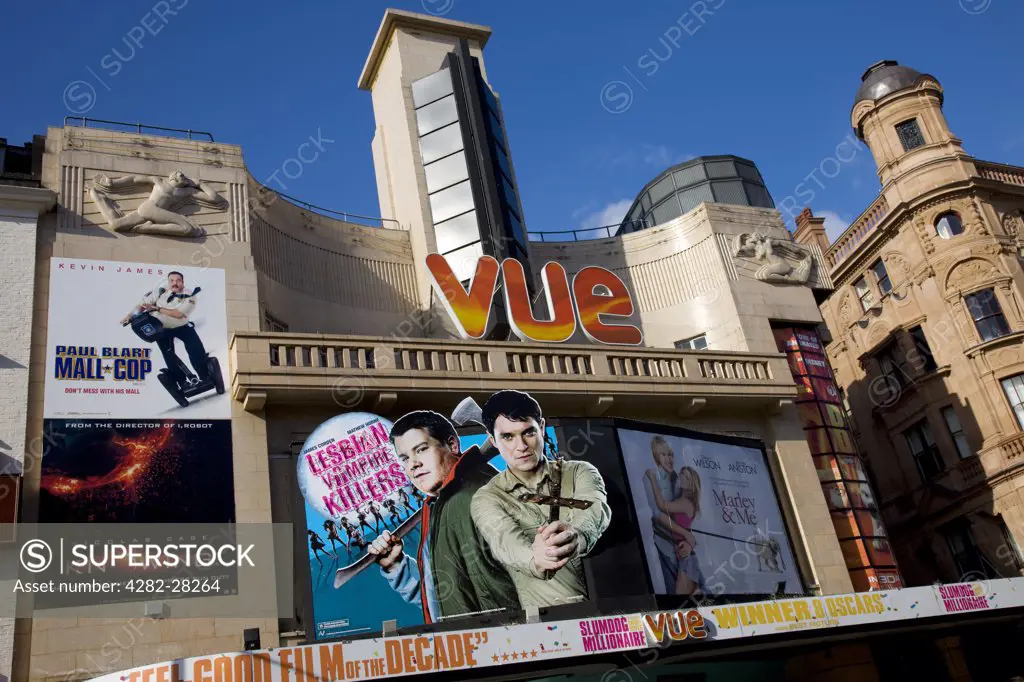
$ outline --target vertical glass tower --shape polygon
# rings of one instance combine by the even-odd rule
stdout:
[[[528,243],[499,101],[483,78],[478,60],[470,54],[468,42],[463,38],[446,58],[442,69],[411,83],[420,152],[428,194],[432,224],[439,253],[446,256],[461,281],[471,279],[478,258],[486,254],[500,260],[511,257],[519,260],[527,271],[527,281],[532,282],[528,253]]]

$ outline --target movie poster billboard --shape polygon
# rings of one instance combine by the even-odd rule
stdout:
[[[759,441],[710,435],[666,427],[634,424],[617,428],[654,594],[696,596],[802,594],[804,590],[762,446]]]
[[[46,523],[225,523],[234,521],[234,501],[231,450],[231,425],[229,420],[193,421],[164,420],[157,422],[133,420],[46,420],[46,447],[40,484],[40,521]]]
[[[297,462],[297,477],[304,499],[314,627],[316,640],[381,630],[384,621],[395,620],[399,628],[438,623],[469,616],[513,617],[525,610],[570,607],[593,599],[648,593],[612,428],[605,429],[605,443],[592,436],[572,452],[560,450],[556,430],[546,423],[539,404],[527,393],[500,390],[481,405],[469,398],[451,414],[416,409],[391,421],[366,412],[341,414],[320,425],[306,440]],[[625,577],[614,575],[614,557],[625,543],[633,543],[626,552],[642,567]],[[482,432],[489,413],[493,439]]]
[[[817,333],[813,328],[780,327],[773,330],[779,351],[786,354],[798,392],[796,405],[846,563],[856,590],[889,589],[902,586],[894,555],[878,510],[867,474],[857,450],[843,410],[841,396],[823,350],[823,346]]]
[[[230,400],[225,391],[228,351],[225,273],[222,269],[62,258],[51,258],[50,269],[40,513],[40,522],[232,522],[234,518]]]
[[[309,564],[316,639],[380,629],[382,621],[393,619],[403,626],[423,623],[420,609],[396,590],[392,590],[366,550],[385,530],[412,548],[419,545],[419,515],[423,495],[411,485],[390,441],[391,422],[370,413],[356,412],[339,415],[320,425],[306,440],[298,457],[297,480],[304,501],[306,525],[306,553]]]

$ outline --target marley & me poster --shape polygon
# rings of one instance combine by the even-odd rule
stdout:
[[[746,595],[800,594],[804,591],[766,459],[759,441],[706,434],[666,427],[636,424],[636,428],[618,428],[620,441],[654,594],[699,597]]]

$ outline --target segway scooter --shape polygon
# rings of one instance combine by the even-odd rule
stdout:
[[[161,368],[157,377],[162,385],[181,407],[189,406],[188,398],[215,389],[217,394],[224,394],[225,387],[218,359],[208,354],[206,358],[208,374],[208,379],[200,380],[197,376],[175,352],[172,356],[175,369],[184,377],[182,381],[176,381],[168,368]],[[148,343],[155,343],[161,340],[165,332],[164,324],[147,310],[133,314],[127,323],[140,339]],[[190,298],[200,292],[202,288],[198,287],[190,294],[177,294],[178,298]]]

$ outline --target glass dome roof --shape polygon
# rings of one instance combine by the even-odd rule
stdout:
[[[735,156],[724,155],[698,157],[668,168],[645,186],[633,203],[618,231],[622,234],[633,232],[667,222],[692,210],[703,202],[729,204],[765,208],[775,208],[774,203],[754,162]]]

